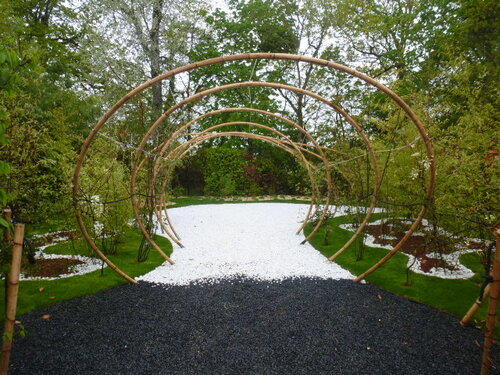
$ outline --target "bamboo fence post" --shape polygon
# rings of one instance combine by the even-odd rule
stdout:
[[[21,263],[23,245],[24,235],[24,224],[16,224],[15,228],[13,252],[12,253],[12,263],[8,278],[8,291],[6,313],[3,339],[2,350],[2,354],[0,360],[0,374],[7,374],[12,348],[12,343],[14,331],[19,285],[19,278]]]
[[[7,222],[11,223],[12,221],[12,213],[11,209],[4,209],[3,212],[4,217]],[[9,228],[6,228],[4,232],[5,239],[7,242],[7,243],[11,242],[12,238],[11,237],[11,233]]]
[[[464,316],[460,322],[460,324],[464,326],[468,324],[473,317],[477,312],[484,302],[488,299],[490,291],[491,284],[488,284],[484,290],[481,300],[480,298],[477,299],[468,311]]]
[[[497,310],[500,293],[500,228],[495,229],[496,241],[495,261],[493,265],[492,277],[493,277],[490,290],[490,299],[489,303],[487,324],[483,349],[482,365],[481,370],[481,375],[488,375],[493,363],[491,357],[491,350],[494,343],[495,328],[497,317]]]

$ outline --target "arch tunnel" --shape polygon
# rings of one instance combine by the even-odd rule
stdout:
[[[129,199],[137,223],[147,241],[170,263],[174,263],[155,241],[141,211],[145,199],[149,201],[158,222],[175,244],[183,246],[166,209],[167,190],[173,167],[198,145],[213,138],[230,136],[253,139],[267,143],[293,155],[306,169],[311,188],[311,199],[308,211],[297,232],[301,231],[314,215],[317,219],[312,230],[302,243],[314,236],[330,214],[330,206],[334,210],[340,202],[338,187],[332,177],[336,165],[334,157],[338,157],[338,151],[320,144],[320,140],[304,127],[286,116],[261,109],[244,107],[231,107],[208,111],[187,121],[181,121],[175,115],[201,100],[214,97],[222,91],[262,88],[270,90],[282,90],[309,97],[338,115],[353,129],[366,149],[366,156],[373,172],[373,186],[365,215],[356,231],[328,260],[333,261],[349,247],[363,232],[378,204],[383,177],[378,156],[382,150],[378,150],[362,122],[343,108],[340,102],[305,89],[276,82],[244,81],[217,86],[200,91],[174,104],[152,122],[151,126],[144,126],[144,133],[137,143],[127,145],[135,151],[130,156],[131,163],[129,191]],[[168,80],[185,73],[223,64],[251,61],[291,62],[309,64],[344,74],[363,83],[366,88],[374,89],[385,95],[405,116],[412,125],[423,145],[429,165],[425,183],[424,198],[419,211],[406,233],[387,255],[354,280],[361,281],[380,267],[396,254],[416,230],[427,212],[434,195],[436,172],[435,159],[431,140],[424,125],[415,112],[400,96],[380,82],[356,70],[334,62],[300,55],[271,53],[248,53],[214,58],[185,65],[160,75],[135,88],[115,103],[101,118],[93,128],[83,145],[76,164],[73,180],[73,197],[77,220],[84,238],[92,249],[111,268],[131,283],[137,282],[114,264],[104,253],[91,234],[92,222],[85,218],[85,207],[89,200],[89,195],[82,186],[82,175],[87,164],[93,163],[89,155],[95,145],[99,135],[106,135],[106,129],[112,127],[113,121],[118,121],[125,116],[119,112],[126,111],[129,104],[158,82]],[[222,122],[200,131],[191,131],[194,124],[208,118],[213,118],[224,113],[255,113],[278,121],[302,134],[304,142],[295,141],[281,131],[261,122],[241,121]],[[247,131],[235,131],[230,128],[235,126],[245,126],[252,129],[265,129],[266,134]],[[318,174],[326,187],[324,193],[318,186]],[[358,154],[353,160],[360,159]]]

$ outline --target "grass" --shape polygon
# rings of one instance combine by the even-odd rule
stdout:
[[[463,264],[475,272],[475,276],[469,279],[446,279],[409,272],[409,279],[412,286],[406,286],[407,276],[407,263],[408,257],[398,252],[394,257],[378,270],[369,276],[365,280],[386,290],[419,302],[434,306],[458,317],[462,317],[478,297],[483,279],[480,275],[484,272],[478,254],[473,253],[462,256]],[[339,227],[340,224],[348,223],[352,220],[348,215],[329,220],[310,241],[312,245],[327,257],[331,256],[338,249],[354,234]],[[361,274],[384,256],[388,251],[380,248],[365,247],[365,252],[362,260],[357,260],[356,250],[360,241],[359,239],[336,259],[336,263],[347,269],[356,275]],[[476,323],[482,325],[486,318],[486,304],[484,304],[475,316]],[[311,232],[313,226],[309,225],[304,229],[306,234]],[[378,219],[380,215],[373,215],[372,220]],[[325,236],[328,229],[328,238],[325,242]]]
[[[21,315],[40,308],[66,300],[96,293],[127,282],[127,281],[106,266],[101,275],[101,270],[82,275],[55,280],[21,281],[18,300],[17,315]],[[164,258],[152,248],[147,262],[137,263],[137,252],[142,236],[141,231],[131,230],[124,234],[123,242],[119,244],[117,255],[110,255],[109,259],[121,269],[132,277],[136,277],[146,273],[163,263]],[[47,248],[45,253],[89,255],[89,250],[85,241],[75,241],[74,246],[70,242],[60,243]],[[167,239],[158,236],[156,241],[167,254],[172,254],[172,245]],[[0,318],[4,320],[5,314],[4,309],[0,309]],[[4,288],[0,288],[0,298],[4,298]],[[40,292],[40,288],[44,288],[44,292]]]
[[[76,219],[72,217],[68,217],[64,218],[60,218],[48,220],[46,222],[34,225],[26,224],[26,231],[25,236],[31,236],[35,234],[44,234],[46,233],[62,231],[66,229],[71,226],[76,226]]]
[[[407,257],[399,252],[380,269],[368,277],[367,281],[396,294],[404,296],[413,300],[434,306],[459,317],[463,316],[478,296],[483,279],[481,275],[484,271],[477,253],[465,254],[461,260],[464,265],[471,269],[477,274],[473,277],[465,280],[450,280],[409,272],[411,286],[405,286],[407,280],[406,271]],[[25,281],[21,283],[18,305],[18,315],[49,305],[73,298],[92,294],[127,282],[109,268],[105,268],[103,274],[97,271],[84,275],[50,281]],[[118,255],[108,256],[116,265],[132,277],[144,274],[163,263],[163,258],[152,249],[148,261],[141,263],[136,262],[137,250],[143,234],[138,231],[131,231],[125,234],[124,242],[119,246]],[[311,244],[326,256],[330,256],[352,236],[352,232],[339,228],[340,224],[351,222],[349,216],[333,218],[311,239]],[[366,247],[363,260],[356,260],[356,247],[359,240],[338,257],[336,262],[358,276],[388,253],[385,249]],[[244,201],[236,196],[233,201],[227,201],[222,198],[193,196],[172,199],[176,204],[171,208],[202,204],[241,203],[254,203],[263,201]],[[49,253],[90,255],[85,241],[76,241],[73,247],[70,242],[54,245],[45,250]],[[167,254],[171,254],[173,245],[164,237],[158,237],[157,242]],[[486,303],[475,317],[476,323],[482,324],[486,317]],[[309,203],[301,200],[285,200],[278,198],[263,202]],[[35,227],[34,232],[41,233],[46,227]],[[312,225],[305,228],[306,235],[311,232]],[[328,231],[327,245],[325,241],[325,231]],[[4,312],[1,308],[0,316],[3,320]],[[379,215],[374,215],[372,220],[377,220]],[[39,292],[40,288],[44,288],[44,292]],[[0,295],[4,293],[1,287]]]
[[[367,281],[391,292],[425,304],[431,305],[461,318],[472,305],[479,295],[484,273],[479,254],[475,253],[466,254],[461,257],[461,262],[467,267],[475,272],[475,276],[469,279],[446,279],[418,274],[409,270],[409,280],[412,286],[406,286],[407,278],[407,256],[398,252],[388,263],[367,278]],[[342,216],[330,220],[310,241],[312,245],[328,258],[352,236],[352,232],[339,228],[340,224],[352,222],[351,216]],[[337,258],[336,262],[354,274],[359,275],[379,260],[387,253],[385,249],[366,247],[364,259],[357,261],[356,248],[360,241],[358,240],[345,251],[341,256]],[[187,197],[171,199],[176,203],[172,208],[200,204],[240,203],[244,201],[235,196],[234,201],[226,201],[221,198]],[[475,322],[481,326],[487,317],[487,304],[484,304],[475,316]],[[308,202],[297,200],[274,199],[266,202],[279,202],[308,204]],[[325,245],[325,233],[329,229],[329,245]],[[306,236],[312,229],[312,225],[305,228]],[[372,221],[378,220],[379,215],[372,216]],[[254,203],[260,201],[250,201]]]
[[[106,266],[101,274],[100,270],[88,274],[55,280],[22,281],[20,285],[17,309],[17,315],[21,315],[43,307],[86,295],[90,295],[127,282],[127,281]],[[142,232],[131,230],[124,235],[124,241],[120,244],[116,255],[110,255],[109,259],[131,277],[136,277],[144,274],[162,264],[165,259],[152,248],[147,262],[137,263],[137,252],[142,236]],[[45,253],[91,255],[88,246],[84,240],[62,243],[47,247]],[[27,227],[29,235],[40,234],[68,229],[68,223],[76,223],[70,218],[53,219],[45,223]],[[241,198],[235,197],[233,201],[226,201],[222,198],[210,197],[193,197],[172,199],[177,203],[173,207],[179,207],[202,204],[238,203],[244,202]],[[156,240],[158,244],[169,256],[172,252],[172,245],[166,238],[158,236]],[[269,202],[308,203],[300,200],[291,200],[276,199]],[[5,318],[5,310],[0,308],[0,321]],[[0,298],[4,299],[5,289],[0,287]],[[42,287],[44,292],[39,292]]]
[[[171,201],[176,203],[168,208],[184,207],[192,205],[211,204],[220,204],[243,203],[287,203],[308,204],[311,202],[309,201],[294,199],[280,199],[278,195],[275,199],[267,200],[257,200],[258,196],[255,200],[243,200],[244,197],[240,197],[236,196],[230,198],[233,200],[226,200],[221,197],[188,196],[190,197],[186,197],[172,198]]]

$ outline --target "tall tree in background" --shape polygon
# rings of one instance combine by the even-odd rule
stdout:
[[[11,3],[2,2],[2,14],[5,16],[0,19],[1,43],[16,54],[19,60],[15,68],[16,80],[10,83],[10,90],[0,90],[0,106],[5,108],[8,113],[8,122],[7,133],[9,143],[0,149],[0,158],[11,164],[11,172],[2,187],[7,187],[14,199],[9,203],[17,217],[27,221],[45,220],[58,211],[66,209],[70,206],[69,189],[69,176],[73,167],[73,159],[81,138],[89,130],[87,125],[95,120],[92,98],[74,90],[82,68],[79,63],[78,44],[80,30],[74,29],[71,25],[76,16],[72,10],[64,6],[62,1],[39,0],[37,1]],[[62,215],[70,213],[62,211]]]
[[[89,20],[94,23],[95,29],[103,36],[114,43],[119,48],[109,52],[131,62],[140,70],[146,70],[148,75],[141,80],[153,78],[160,74],[186,62],[186,56],[196,37],[196,31],[205,7],[203,2],[191,0],[184,1],[148,0],[135,1],[127,0],[110,0],[97,3],[92,1],[86,2],[86,8]],[[165,92],[162,81],[153,86],[151,103],[152,111],[152,118],[156,118],[162,111],[165,99],[175,95],[175,81],[171,79]],[[119,46],[128,46],[125,50],[120,51]]]

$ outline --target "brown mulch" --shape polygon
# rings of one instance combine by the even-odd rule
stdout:
[[[41,258],[36,260],[36,264],[30,264],[27,262],[23,262],[21,272],[27,277],[56,277],[67,274],[73,273],[73,267],[80,264],[84,264],[84,262],[76,259],[58,258]],[[74,230],[65,230],[43,235],[34,239],[32,244],[36,247],[40,247],[50,245],[60,238],[65,238],[65,241],[69,240],[73,241],[79,238],[78,232]]]
[[[53,259],[44,258],[40,259],[37,259],[36,264],[32,265],[27,265],[23,267],[22,271],[26,277],[57,277],[61,275],[73,273],[73,267],[79,264],[84,264],[84,262],[75,259],[57,258]]]
[[[427,254],[435,252],[443,254],[448,254],[457,250],[453,242],[441,235],[436,236],[431,238],[431,235],[427,233],[423,235],[412,235],[407,241],[401,249],[404,254],[416,256],[421,262],[420,267],[422,271],[429,272],[434,267],[447,269],[452,271],[458,268],[440,258],[430,257]],[[407,229],[401,226],[394,226],[388,223],[382,224],[373,224],[367,225],[365,232],[375,237],[375,244],[395,246],[405,235]],[[385,235],[395,237],[395,239],[381,238]]]

